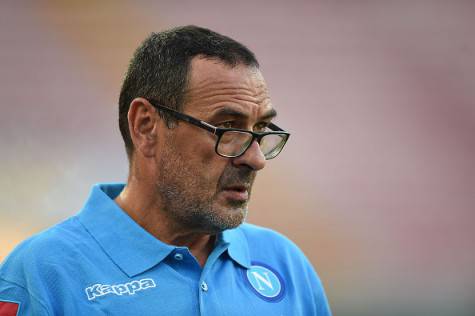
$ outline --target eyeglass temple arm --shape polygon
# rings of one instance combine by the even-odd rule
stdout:
[[[214,134],[216,133],[217,128],[210,124],[187,115],[156,103],[149,100],[150,103],[155,107],[160,110],[162,110],[171,114],[177,118],[181,120],[185,121],[189,123],[205,129],[209,131]]]
[[[273,123],[271,123],[267,126],[271,129],[275,131],[281,131],[285,132],[284,130]]]
[[[160,110],[166,111],[167,112],[171,114],[177,118],[187,122],[189,123],[205,129],[214,134],[218,133],[218,128],[206,122],[199,120],[187,115],[169,108],[161,105],[151,100],[147,100],[151,103],[151,105]],[[288,132],[287,132],[273,123],[269,123],[269,128],[275,131],[280,131],[285,133],[288,134]]]

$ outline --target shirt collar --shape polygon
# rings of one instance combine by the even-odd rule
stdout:
[[[117,205],[114,200],[124,188],[125,184],[121,183],[113,184],[98,184],[94,186],[84,207],[78,215],[79,220],[107,254],[119,267],[123,271],[130,277],[140,274],[158,264],[168,256],[176,247],[163,243],[145,230]],[[247,238],[239,227],[234,229],[226,230],[218,235],[218,243],[223,243],[227,245],[227,251],[230,258],[245,268],[251,268]]]
[[[237,228],[226,230],[219,234],[218,241],[229,244],[227,251],[229,256],[236,262],[248,270],[251,266],[248,244],[247,238],[244,233],[240,227]]]
[[[123,271],[130,277],[137,275],[151,268],[159,263],[169,255],[176,248],[162,242],[147,232],[123,211],[114,201],[114,200],[124,188],[125,184],[98,184],[93,187],[89,197],[84,207],[78,216],[79,220],[107,254],[119,267]]]

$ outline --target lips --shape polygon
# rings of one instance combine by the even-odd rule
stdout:
[[[228,199],[239,201],[245,201],[249,198],[249,194],[248,190],[249,186],[243,185],[229,185],[231,186],[226,186],[222,191]]]
[[[231,186],[227,186],[223,189],[225,190],[236,191],[242,192],[247,191],[248,186],[244,185],[232,185]]]

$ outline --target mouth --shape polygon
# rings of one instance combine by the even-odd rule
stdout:
[[[232,185],[224,188],[222,191],[226,197],[228,199],[236,201],[247,201],[249,197],[249,186],[243,185]]]

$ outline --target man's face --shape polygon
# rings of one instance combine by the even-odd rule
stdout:
[[[159,173],[156,185],[160,196],[163,209],[175,223],[185,229],[197,232],[214,233],[239,226],[245,219],[252,186],[257,171],[264,167],[265,159],[260,150],[258,144],[254,142],[244,155],[236,158],[224,158],[215,153],[216,136],[191,124],[180,122],[178,126],[168,130],[162,135],[164,144],[157,154]],[[233,68],[218,61],[195,57],[192,61],[188,86],[183,112],[218,127],[230,127],[251,130],[260,130],[271,121],[273,111],[263,77],[258,70],[240,64]]]

